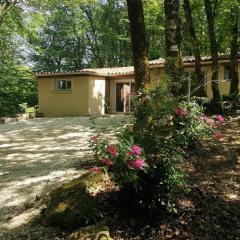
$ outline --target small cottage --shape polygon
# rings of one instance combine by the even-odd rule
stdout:
[[[39,110],[46,116],[73,116],[96,115],[101,115],[107,112],[114,114],[116,113],[129,112],[132,110],[132,98],[136,93],[134,78],[134,67],[128,67],[107,68],[91,69],[85,69],[73,72],[55,72],[39,73],[36,75],[38,80],[38,88]],[[219,86],[221,95],[227,95],[230,89],[229,66],[230,61],[228,54],[223,54],[219,56]],[[164,66],[165,60],[161,58],[149,62],[151,83],[152,87],[165,87],[166,85]],[[212,99],[211,80],[211,57],[207,56],[202,57],[202,69],[205,75],[204,84],[208,97]],[[185,57],[183,61],[185,69],[190,75],[194,70],[194,57]],[[240,71],[240,57],[239,59],[239,73]]]

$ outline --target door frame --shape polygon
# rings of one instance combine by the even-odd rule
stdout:
[[[131,78],[128,79],[118,79],[113,81],[114,87],[113,86],[112,101],[112,108],[114,113],[125,113],[123,112],[117,112],[116,109],[116,84],[119,83],[129,83],[131,88],[131,84],[136,82],[135,81],[135,80]]]

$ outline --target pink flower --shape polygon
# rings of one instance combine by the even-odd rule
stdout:
[[[215,125],[215,121],[212,119],[208,117],[204,117],[204,120],[207,125],[214,126]]]
[[[102,162],[104,164],[107,166],[109,166],[113,165],[113,162],[109,159],[103,159]]]
[[[112,146],[108,145],[110,146],[107,146],[107,149],[111,156],[114,157],[118,155],[118,152],[116,147]]]
[[[146,162],[142,159],[139,158],[133,161],[128,161],[127,164],[129,168],[132,168],[136,170],[140,170],[144,167],[145,163]]]
[[[140,146],[134,145],[133,145],[131,149],[130,155],[141,155],[141,150],[142,150]]]
[[[221,132],[215,132],[214,137],[216,140],[220,140],[223,136]]]
[[[224,123],[225,121],[222,115],[216,115],[215,117],[220,123]]]
[[[90,139],[91,142],[97,143],[99,135],[94,135],[96,136],[92,136]]]
[[[92,173],[97,174],[101,172],[101,170],[98,166],[94,166],[92,167],[88,170]]]
[[[186,109],[182,108],[178,107],[180,108],[176,108],[175,110],[175,114],[181,117],[186,116],[188,115],[188,111]]]

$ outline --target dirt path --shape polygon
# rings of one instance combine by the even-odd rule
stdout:
[[[54,230],[42,227],[38,222],[19,226],[12,224],[18,222],[18,218],[23,219],[21,211],[27,216],[38,216],[38,202],[35,195],[47,186],[51,189],[62,181],[68,180],[81,174],[76,168],[80,161],[84,161],[84,155],[87,150],[86,139],[96,131],[91,128],[92,123],[86,118],[72,118],[70,119],[54,119],[36,120],[15,125],[6,125],[10,129],[5,129],[0,126],[0,162],[1,166],[0,175],[0,221],[7,234],[0,235],[1,240],[25,239],[48,240],[65,239]],[[112,222],[111,229],[111,234],[114,239],[155,240],[175,239],[206,240],[240,240],[240,117],[227,120],[224,130],[223,138],[217,143],[206,141],[197,149],[189,153],[189,158],[185,161],[184,166],[188,175],[185,189],[179,193],[177,205],[178,213],[174,215],[163,215],[159,212],[159,219],[155,219],[151,222],[147,219],[143,222],[138,223],[137,219],[127,219],[120,221]],[[125,121],[125,118],[113,117],[112,120],[100,119],[96,120],[97,131],[107,129],[108,134],[112,132],[114,123]],[[28,217],[25,223],[32,219]],[[34,200],[29,202],[30,197]],[[8,227],[6,230],[6,222]]]
[[[26,224],[34,218],[39,215],[39,207],[35,202],[44,194],[64,181],[68,181],[79,176],[84,170],[78,168],[79,164],[86,159],[86,155],[88,152],[88,139],[97,132],[104,132],[110,136],[116,131],[118,127],[129,121],[129,117],[118,115],[120,116],[111,116],[99,118],[80,117],[64,118],[53,118],[37,119],[10,124],[0,125],[0,238],[2,240],[1,234],[11,231]]]
[[[175,228],[179,230],[182,234],[176,237],[183,239],[211,239],[222,240],[233,239],[235,240],[240,239],[240,118],[228,118],[223,131],[223,137],[220,142],[214,143],[206,141],[198,150],[193,153],[186,165],[188,174],[188,185],[189,193],[182,198],[179,203],[181,211],[179,213],[180,217],[175,220]]]

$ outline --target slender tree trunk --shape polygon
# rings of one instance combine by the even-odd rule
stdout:
[[[234,4],[231,8],[231,36],[232,34],[231,45],[230,64],[230,75],[231,79],[230,90],[230,94],[238,94],[239,92],[239,87],[238,89],[239,82],[238,63],[238,32],[239,34],[238,25],[238,20],[239,10],[238,6],[234,6]]]
[[[206,94],[204,87],[204,76],[201,69],[201,58],[199,44],[197,40],[195,29],[192,16],[192,11],[191,9],[189,0],[183,0],[183,7],[185,14],[186,19],[189,30],[190,37],[194,55],[195,59],[195,70],[196,80],[199,88],[196,94],[203,97],[207,95]]]
[[[179,96],[182,88],[182,76],[183,70],[181,54],[181,45],[180,22],[180,18],[179,14],[180,8],[180,0],[164,0],[165,16],[165,40],[166,54],[165,71],[169,78],[170,82],[170,90],[174,96]]]
[[[142,0],[127,0],[128,16],[130,23],[131,37],[133,57],[135,76],[136,89],[138,90],[148,88],[148,86],[150,82],[149,67],[148,61],[147,40],[146,42],[145,24],[144,20]]]
[[[96,27],[93,16],[92,11],[90,7],[80,7],[83,12],[85,13],[89,23],[90,29],[90,33],[86,33],[86,36],[93,53],[94,56],[96,60],[97,66],[98,67],[105,67],[105,62],[103,57],[102,59],[102,55],[99,46],[97,34]]]
[[[219,74],[218,55],[218,47],[216,38],[215,25],[214,20],[215,22],[213,9],[212,7],[211,0],[204,0],[206,17],[207,17],[208,31],[210,42],[211,53],[212,59],[212,73],[211,84],[213,95],[213,100],[216,101],[222,100],[221,99],[218,82],[219,78]]]

